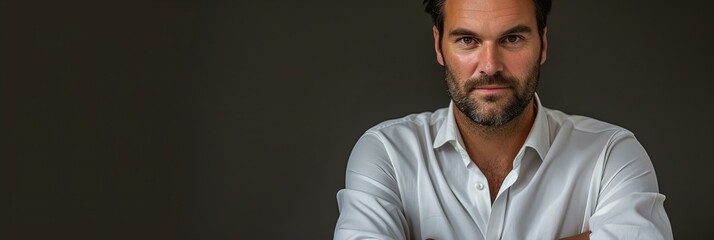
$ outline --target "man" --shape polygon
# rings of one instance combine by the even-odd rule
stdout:
[[[669,239],[673,238],[669,221],[663,207],[664,196],[658,192],[657,180],[649,158],[632,133],[622,128],[586,117],[569,115],[543,107],[535,92],[540,66],[546,59],[548,46],[546,20],[551,4],[549,0],[424,0],[426,9],[434,19],[433,31],[437,61],[445,68],[447,86],[452,99],[449,107],[430,113],[415,114],[382,123],[368,130],[358,141],[349,159],[346,176],[346,187],[337,194],[340,215],[335,231],[334,239]]]

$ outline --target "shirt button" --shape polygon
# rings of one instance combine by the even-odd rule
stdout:
[[[476,186],[477,189],[479,190],[483,190],[484,188],[484,184],[480,183],[479,182]]]

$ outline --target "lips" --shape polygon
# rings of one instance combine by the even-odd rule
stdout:
[[[481,86],[476,86],[475,89],[501,89],[510,88],[509,86],[503,85],[483,85]]]
[[[499,85],[486,85],[484,86],[479,86],[474,88],[474,91],[480,94],[499,94],[504,93],[510,89],[510,87],[509,86]]]

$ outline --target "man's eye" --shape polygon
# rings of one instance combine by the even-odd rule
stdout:
[[[509,35],[504,38],[504,41],[505,43],[514,44],[519,42],[523,39],[519,36],[515,35]]]
[[[464,44],[469,45],[473,44],[475,42],[473,38],[465,37],[464,38],[460,38],[459,41],[459,42]]]

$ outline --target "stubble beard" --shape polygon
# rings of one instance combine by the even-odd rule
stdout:
[[[540,65],[536,62],[526,76],[525,82],[515,78],[503,76],[500,72],[493,75],[484,75],[464,81],[459,81],[447,64],[445,64],[446,80],[449,93],[456,107],[478,125],[499,127],[506,124],[521,114],[533,97],[538,84]],[[509,86],[513,88],[512,94],[505,96],[508,99],[499,99],[495,96],[487,96],[484,100],[477,99],[470,94],[476,87],[489,84],[495,84]],[[488,111],[484,106],[486,104],[496,104],[500,101],[503,102],[498,108],[492,111]]]

